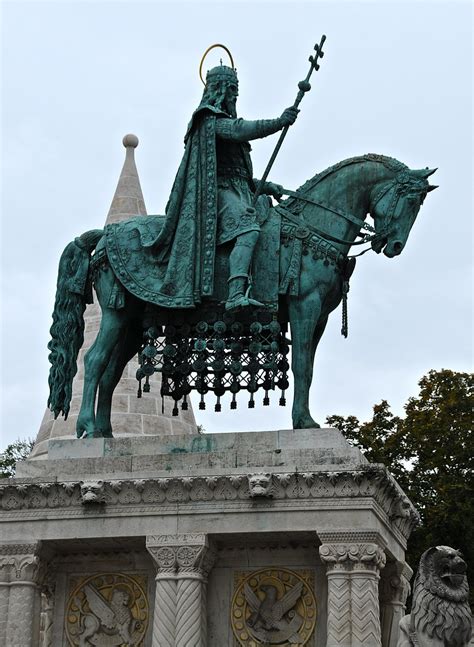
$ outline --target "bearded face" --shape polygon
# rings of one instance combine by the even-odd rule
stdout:
[[[236,105],[238,94],[238,88],[236,84],[232,83],[227,88],[225,93],[224,104],[224,109],[231,118],[237,118]]]

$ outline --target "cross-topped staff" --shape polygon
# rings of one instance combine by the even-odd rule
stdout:
[[[309,55],[310,67],[306,77],[306,78],[298,83],[299,90],[293,105],[294,108],[298,108],[306,92],[308,92],[311,88],[309,81],[313,71],[314,70],[318,71],[320,67],[317,60],[325,55],[322,48],[327,36],[322,35],[319,45],[317,44],[314,46],[315,56]],[[254,195],[252,204],[254,207],[260,194],[278,153],[284,140],[290,126],[288,125],[284,127],[263,175],[258,185]]]

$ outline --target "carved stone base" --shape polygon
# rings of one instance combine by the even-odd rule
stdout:
[[[0,484],[1,530],[7,544],[1,557],[0,602],[6,621],[0,616],[0,644],[16,645],[8,637],[47,647],[89,647],[96,644],[137,645],[145,647],[256,647],[260,645],[304,645],[308,647],[394,647],[396,620],[403,611],[403,594],[397,589],[406,585],[409,572],[404,565],[405,544],[418,516],[397,484],[382,465],[372,465],[334,429],[176,436],[150,438],[50,441],[48,459],[22,462],[15,478]],[[18,553],[12,563],[8,560],[12,545],[33,541],[41,539],[41,547]],[[20,554],[31,564],[28,579],[11,574],[21,569]],[[44,564],[48,577],[36,578],[31,568]],[[18,624],[19,604],[29,608],[21,612],[28,621]],[[36,633],[41,614],[41,641]],[[42,592],[42,613],[36,603]]]

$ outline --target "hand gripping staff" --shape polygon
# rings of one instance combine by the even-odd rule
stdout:
[[[319,45],[317,44],[314,46],[315,56],[311,55],[309,57],[310,67],[308,72],[306,78],[298,83],[299,90],[294,103],[292,107],[297,108],[301,102],[306,92],[308,92],[311,88],[309,81],[313,71],[314,70],[318,71],[320,67],[317,60],[325,55],[322,48],[327,36],[322,35]],[[252,206],[254,207],[261,192],[271,169],[289,129],[289,125],[284,127],[263,175],[258,185],[253,198]]]

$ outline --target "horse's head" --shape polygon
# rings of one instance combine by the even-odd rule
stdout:
[[[374,220],[377,235],[372,243],[372,247],[378,254],[382,251],[389,258],[399,255],[403,250],[414,222],[427,193],[437,187],[428,183],[428,177],[436,171],[435,169],[411,170],[407,168],[398,172],[394,178],[383,181],[375,185],[371,193],[370,212]]]

